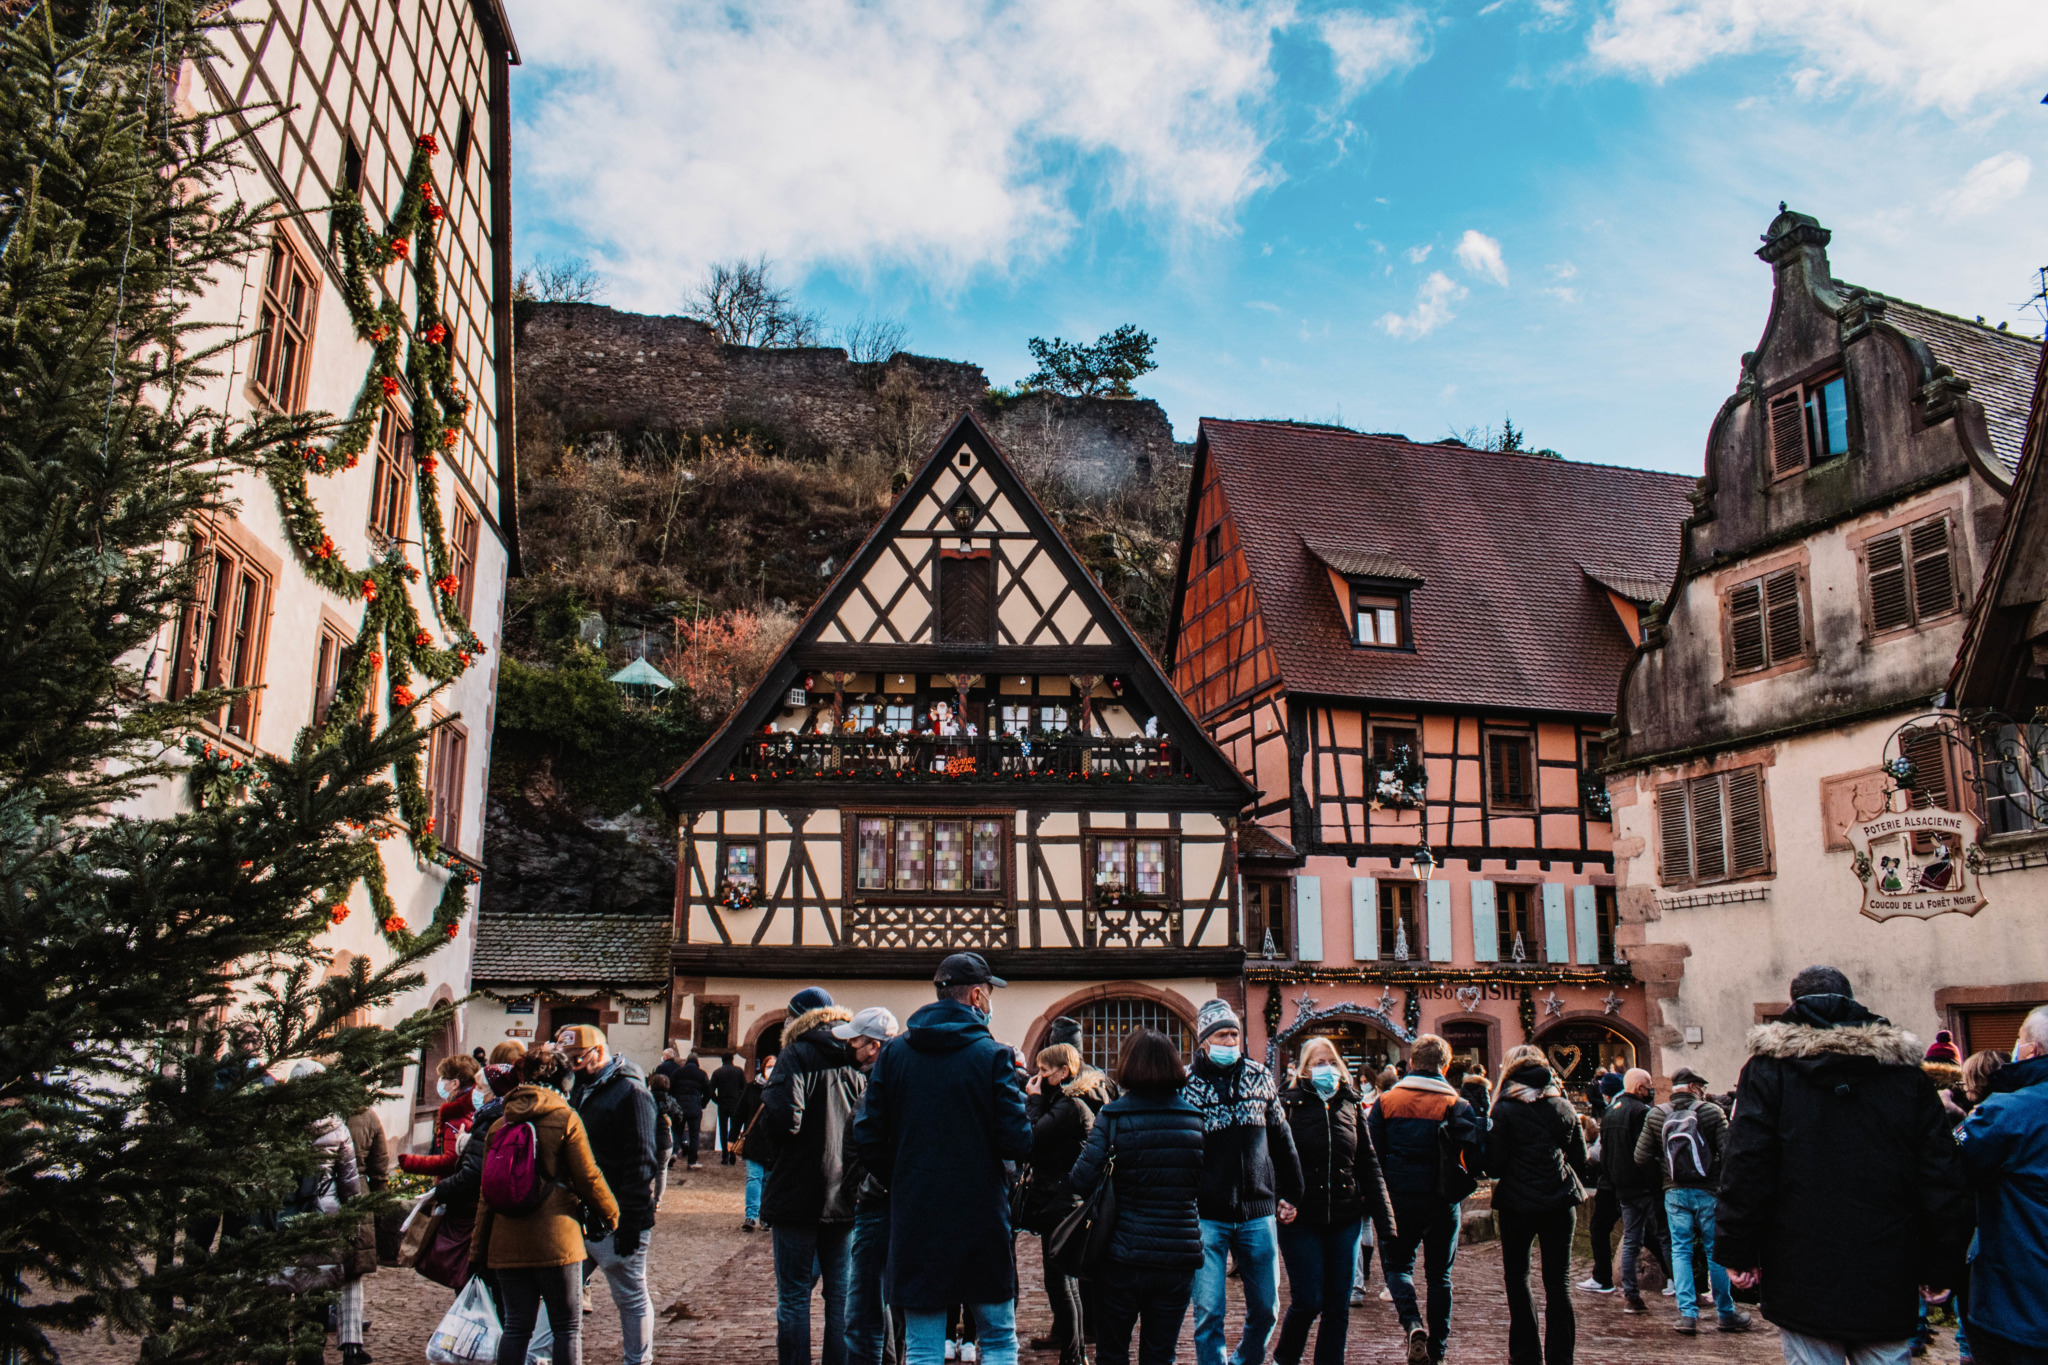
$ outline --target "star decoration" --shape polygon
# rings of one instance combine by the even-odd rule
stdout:
[[[1296,998],[1297,1021],[1307,1017],[1313,1012],[1317,1003],[1315,999],[1306,995],[1302,995]]]
[[[1384,988],[1377,1002],[1377,1010],[1383,1015],[1390,1018],[1397,1003],[1397,998],[1391,990]]]
[[[1614,1015],[1619,1013],[1623,1005],[1624,999],[1611,990],[1603,999],[1604,1012],[1608,1015]]]
[[[1546,1017],[1560,1017],[1565,1010],[1565,1003],[1553,990],[1544,1002]]]

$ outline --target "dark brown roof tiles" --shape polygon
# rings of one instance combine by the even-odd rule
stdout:
[[[510,914],[479,917],[471,973],[478,983],[530,985],[650,985],[666,983],[671,977],[672,923],[667,917],[575,914]]]

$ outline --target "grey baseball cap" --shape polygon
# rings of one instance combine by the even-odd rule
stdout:
[[[869,1007],[861,1010],[848,1021],[833,1026],[831,1030],[834,1037],[849,1041],[855,1038],[866,1038],[877,1041],[887,1041],[900,1031],[898,1019],[884,1007]]]

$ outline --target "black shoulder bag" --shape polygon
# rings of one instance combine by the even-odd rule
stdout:
[[[1093,1278],[1106,1267],[1117,1218],[1117,1203],[1114,1187],[1115,1152],[1114,1141],[1114,1121],[1108,1123],[1107,1152],[1099,1180],[1093,1193],[1049,1234],[1048,1248],[1055,1272],[1079,1278]]]

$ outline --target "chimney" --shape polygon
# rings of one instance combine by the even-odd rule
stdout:
[[[1782,200],[1778,213],[1761,239],[1764,245],[1755,253],[1781,273],[1790,268],[1803,267],[1810,287],[1827,288],[1832,281],[1825,249],[1832,236],[1814,217],[1790,210]]]

